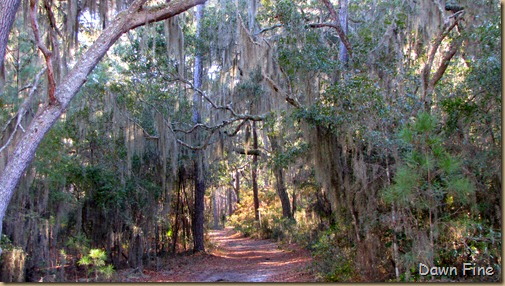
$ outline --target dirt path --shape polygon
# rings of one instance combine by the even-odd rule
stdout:
[[[127,281],[132,282],[315,282],[314,278],[307,269],[312,259],[309,252],[294,245],[279,248],[277,243],[267,240],[254,239],[242,237],[231,229],[210,231],[210,239],[216,247],[207,254],[201,254],[186,256],[179,256],[171,260],[162,271],[152,271],[144,270],[142,277],[129,277]]]

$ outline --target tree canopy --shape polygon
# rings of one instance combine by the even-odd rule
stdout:
[[[501,280],[501,123],[501,34],[499,1],[315,0],[311,1],[227,0],[158,1],[134,0],[3,1],[0,5],[0,127],[0,228],[2,255],[2,281],[70,281],[84,270],[96,281],[113,279],[114,271],[127,268],[160,268],[159,260],[190,250],[201,253],[209,246],[205,236],[208,229],[231,226],[247,235],[298,243],[310,250],[315,260],[311,267],[321,281],[352,282],[395,281],[497,281]],[[466,262],[495,269],[495,276],[421,275],[419,264],[439,267],[459,267]]]

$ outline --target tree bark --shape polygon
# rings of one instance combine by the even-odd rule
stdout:
[[[241,203],[240,202],[240,173],[238,169],[235,170],[235,175],[234,188],[237,199],[237,204]]]
[[[86,80],[88,75],[94,68],[112,45],[118,40],[121,35],[129,30],[151,22],[160,21],[181,13],[196,5],[203,3],[207,0],[190,0],[186,1],[178,0],[171,1],[165,5],[154,8],[141,8],[147,0],[136,0],[129,9],[118,14],[116,18],[98,38],[79,60],[57,88],[55,94],[59,104],[46,104],[40,108],[21,139],[15,147],[3,172],[0,176],[0,234],[3,220],[8,205],[19,181],[26,169],[33,159],[37,148],[44,137],[68,106]]]
[[[217,230],[218,228],[219,230],[219,216],[217,198],[217,190],[214,190],[212,198],[212,202],[213,214],[214,224],[213,228]]]
[[[248,24],[248,28],[251,35],[254,35],[255,33],[255,22],[256,18],[257,6],[256,0],[249,0],[248,3],[248,20],[249,20]]]
[[[233,212],[232,199],[232,190],[230,187],[227,191],[227,204],[228,212],[228,216],[231,216]]]
[[[335,24],[334,28],[336,29],[337,33],[339,36],[341,41],[345,47],[350,56],[352,57],[352,47],[341,25],[341,22],[338,15],[333,6],[329,0],[321,0],[329,10],[331,16],[335,22]]]
[[[340,0],[340,6],[339,15],[340,25],[342,28],[343,33],[347,36],[348,30],[348,0]],[[347,49],[343,41],[341,41],[339,47],[339,59],[342,64],[343,64],[346,68],[348,64],[349,56]]]
[[[291,207],[288,194],[286,189],[284,176],[284,172],[281,166],[274,164],[273,170],[276,181],[276,190],[278,195],[281,202],[283,217],[291,219],[292,217]],[[273,152],[281,151],[280,146],[277,139],[275,135],[269,135],[270,143],[272,147]]]
[[[203,150],[199,149],[200,150],[194,150],[194,176],[195,194],[193,216],[193,232],[194,252],[200,252],[205,251],[204,242],[204,206],[205,186],[203,162]],[[201,112],[200,114],[202,98],[200,94],[197,90],[201,89],[203,69],[201,48],[197,47],[196,49],[194,73],[194,85],[195,91],[193,95],[193,123],[197,124],[201,124]],[[203,16],[204,6],[199,4],[196,9],[196,39],[200,38],[202,28],[201,24]],[[196,140],[195,145],[200,146],[200,132],[195,132],[194,135]]]
[[[258,155],[253,155],[252,164],[252,180],[253,192],[254,206],[255,220],[259,222],[259,205],[258,188],[257,177],[258,159]],[[258,142],[256,126],[256,122],[254,121],[252,126],[253,138],[253,149],[258,149]]]
[[[424,110],[431,113],[431,97],[436,85],[444,74],[451,60],[459,49],[463,41],[461,36],[453,40],[450,45],[448,50],[443,55],[439,65],[434,73],[432,75],[432,69],[435,58],[438,51],[441,46],[443,41],[458,24],[458,23],[462,18],[464,10],[456,14],[452,24],[448,25],[449,20],[446,20],[446,24],[437,37],[430,46],[430,50],[427,61],[421,72],[422,89],[421,94],[421,101],[424,105]]]
[[[7,46],[8,42],[8,37],[13,25],[16,13],[20,5],[21,1],[19,0],[4,0],[0,2],[0,74],[2,77],[0,80],[0,93],[3,89],[3,85],[4,79],[3,80],[4,60]]]

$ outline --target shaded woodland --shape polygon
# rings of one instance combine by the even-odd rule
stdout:
[[[342,282],[501,281],[502,227],[502,163],[501,8],[498,0],[330,0],[197,0],[187,1],[103,0],[10,0],[0,3],[0,188],[1,282],[122,281],[116,272],[122,269],[163,269],[164,262],[178,255],[207,251],[207,230],[231,226],[246,235],[297,244],[308,249],[313,257],[312,270],[321,281]],[[464,263],[493,267],[495,276],[446,276],[420,275],[418,265],[459,267]]]

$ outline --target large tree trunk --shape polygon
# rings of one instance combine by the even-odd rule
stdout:
[[[121,35],[129,30],[148,23],[166,19],[183,12],[196,5],[204,3],[205,0],[171,1],[162,7],[152,8],[141,8],[147,0],[136,0],[129,9],[118,14],[116,18],[85,53],[79,60],[57,88],[55,93],[58,103],[44,105],[39,110],[14,150],[3,172],[0,176],[0,235],[2,230],[2,223],[5,213],[19,180],[34,157],[37,148],[45,135],[68,106],[86,80],[88,75],[94,68],[112,45],[118,40]]]
[[[8,37],[14,22],[15,16],[21,2],[20,0],[2,0],[0,3],[0,77],[0,93],[3,89],[4,77],[3,69],[4,71],[4,60],[7,46],[8,42]]]
[[[194,175],[195,195],[193,219],[193,231],[194,247],[193,252],[199,252],[204,251],[204,204],[205,186],[203,162],[203,150],[194,150]],[[201,98],[200,94],[195,90],[200,90],[202,83],[202,79],[203,67],[201,49],[197,47],[196,51],[194,73],[194,83],[195,91],[193,95],[193,123],[197,124],[201,124],[201,113],[200,115]],[[198,5],[196,13],[196,38],[199,39],[201,32],[201,23],[203,16],[204,5]],[[200,145],[200,133],[195,131],[196,145]]]

